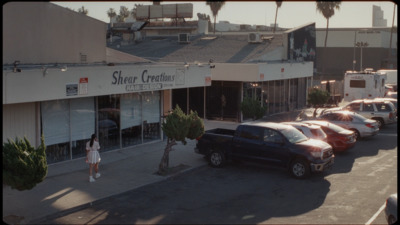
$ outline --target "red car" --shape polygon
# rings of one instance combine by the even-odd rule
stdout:
[[[320,126],[322,130],[326,133],[328,140],[327,142],[332,146],[333,150],[337,152],[342,151],[344,151],[351,148],[355,145],[356,141],[356,137],[354,131],[348,130],[332,123],[325,121],[313,121],[309,120],[311,121],[301,121],[308,124],[312,124]]]

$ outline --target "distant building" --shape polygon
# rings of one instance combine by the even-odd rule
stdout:
[[[387,21],[388,20],[384,19],[384,13],[382,9],[378,6],[373,5],[372,12],[372,27],[387,27]]]

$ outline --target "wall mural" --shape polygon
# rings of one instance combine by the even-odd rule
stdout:
[[[310,25],[296,30],[288,34],[288,47],[289,45],[288,51],[289,59],[296,61],[314,61],[314,68],[316,68],[315,64],[316,54],[316,40],[315,23]]]

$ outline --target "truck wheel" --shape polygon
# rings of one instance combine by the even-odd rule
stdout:
[[[210,155],[209,156],[209,161],[211,166],[214,167],[222,167],[224,165],[225,161],[225,155],[220,151],[212,151]]]
[[[296,159],[291,163],[290,170],[291,174],[296,178],[301,179],[303,179],[309,176],[310,174],[310,168],[308,164],[305,160],[301,159]]]

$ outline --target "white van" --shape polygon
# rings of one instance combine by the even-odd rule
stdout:
[[[344,78],[344,95],[343,102],[350,102],[354,100],[361,99],[367,99],[365,98],[371,99],[379,97],[384,97],[385,93],[385,86],[387,77],[386,73],[374,72],[370,69],[365,69],[367,70],[361,72],[355,71],[346,71]]]

